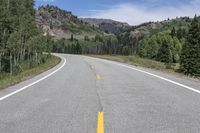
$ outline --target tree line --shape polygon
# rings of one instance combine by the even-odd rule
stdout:
[[[42,33],[39,29],[36,24],[35,19],[34,0],[0,0],[0,72],[2,76],[4,72],[5,73],[10,73],[10,75],[12,75],[20,72],[24,69],[33,67],[44,62],[45,62],[45,56],[41,53],[45,51],[46,45],[46,39],[42,34]]]
[[[79,40],[73,38],[73,34],[70,39],[66,39],[64,38],[56,40],[57,39],[49,38],[50,40],[48,44],[50,48],[50,51],[56,53],[61,53],[76,54],[82,54],[82,50],[83,51],[81,46],[79,42]]]

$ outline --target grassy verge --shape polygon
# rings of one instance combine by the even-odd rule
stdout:
[[[9,74],[5,74],[4,78],[0,79],[0,89],[6,88],[7,87],[18,83],[25,80],[29,79],[34,76],[39,74],[52,68],[58,64],[61,60],[59,57],[54,56],[50,56],[46,61],[45,63],[38,66],[37,67],[25,70],[17,75],[11,76]]]
[[[90,56],[104,59],[111,60],[119,62],[126,63],[131,65],[144,67],[146,68],[150,68],[163,71],[168,72],[175,72],[179,69],[179,65],[178,64],[174,64],[171,68],[166,68],[166,65],[164,63],[152,60],[139,57],[135,55],[131,56],[127,56],[111,55],[113,56],[107,55],[92,55]]]
[[[136,55],[130,56],[111,55],[89,55],[89,56],[98,58],[110,60],[124,63],[136,66],[141,66],[141,67],[153,69],[158,70],[163,72],[168,73],[174,74],[182,77],[186,77],[192,79],[194,79],[198,81],[200,80],[200,77],[194,77],[185,75],[182,73],[181,73],[179,69],[180,65],[178,64],[174,64],[170,67],[172,68],[165,67],[167,66],[163,63],[158,61],[142,58]]]

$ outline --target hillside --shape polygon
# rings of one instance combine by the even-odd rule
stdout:
[[[41,27],[44,32],[45,35],[48,34],[57,38],[70,38],[72,34],[76,37],[78,38],[82,38],[87,35],[88,36],[93,36],[96,34],[103,34],[103,31],[86,23],[81,20],[76,16],[72,14],[72,12],[67,11],[59,9],[58,7],[52,6],[47,5],[47,6],[43,7],[45,6],[40,7],[36,12],[36,21],[39,27]]]
[[[81,18],[81,20],[88,23],[92,26],[98,27],[99,28],[104,31],[108,33],[114,33],[118,32],[122,30],[126,30],[130,28],[131,26],[127,23],[120,22],[109,19],[104,19],[88,18]]]
[[[191,18],[187,17],[182,17],[173,19],[169,20],[166,20],[158,22],[150,22],[144,23],[140,25],[136,26],[134,26],[130,29],[127,31],[125,32],[130,32],[132,36],[138,38],[148,34],[151,34],[159,32],[165,30],[171,30],[174,26],[177,30],[179,28],[183,28],[188,29],[190,24],[192,20]]]
[[[36,12],[36,21],[39,27],[41,27],[44,32],[45,35],[48,34],[57,38],[70,38],[72,34],[77,38],[84,38],[84,36],[94,37],[97,33],[102,35],[105,33],[125,34],[128,33],[134,38],[139,38],[149,34],[155,33],[164,30],[168,29],[172,29],[173,27],[178,28],[182,27],[187,29],[191,22],[191,19],[188,17],[175,18],[175,19],[168,20],[157,22],[149,22],[136,26],[130,26],[129,24],[112,20],[108,19],[85,18],[79,18],[76,16],[71,13],[73,12],[63,10],[58,8],[59,7],[52,6],[46,5],[48,6],[43,6],[39,8]]]

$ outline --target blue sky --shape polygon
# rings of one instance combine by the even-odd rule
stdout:
[[[195,14],[199,15],[200,11],[200,0],[89,0],[91,1],[85,0],[35,0],[36,2],[36,7],[47,4],[54,5],[66,10],[71,11],[76,15],[80,17],[91,17],[100,18],[113,19],[119,21],[126,22],[132,25],[136,25],[144,22],[151,21],[158,21],[163,20],[169,18],[173,18],[183,16],[189,16],[191,17],[195,15]]]

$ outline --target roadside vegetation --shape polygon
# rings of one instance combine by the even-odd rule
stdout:
[[[180,64],[179,71],[184,73],[184,74],[196,77],[200,77],[200,28],[200,24],[198,20],[197,16],[195,16],[191,23],[190,27],[189,25],[189,30],[182,28],[177,29],[173,28],[170,32],[169,30],[160,32],[152,35],[146,36],[139,42],[139,47],[138,54],[142,57],[151,59],[159,61],[165,63],[167,67],[171,67],[176,63]]]
[[[42,30],[38,28],[35,21],[35,17],[34,0],[0,0],[0,88],[7,87],[5,86],[11,85],[20,81],[27,78],[27,76],[34,75],[50,68],[58,63],[59,59],[50,55],[42,54],[46,51],[49,52],[48,43],[48,38],[43,35]]]
[[[15,84],[28,79],[41,73],[50,69],[55,66],[59,63],[61,59],[58,57],[51,55],[47,55],[45,56],[49,56],[45,61],[44,63],[39,65],[36,67],[24,69],[21,73],[15,75],[11,75],[7,73],[1,73],[0,78],[0,89],[2,89]]]
[[[130,64],[131,65],[143,67],[148,68],[159,70],[165,72],[177,72],[179,69],[179,64],[175,64],[169,68],[166,68],[166,64],[162,62],[149,59],[139,57],[138,55],[123,56],[121,55],[89,55],[96,58],[98,58],[105,59],[119,62],[124,63]]]

